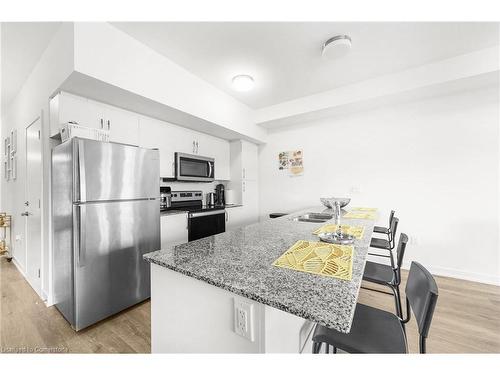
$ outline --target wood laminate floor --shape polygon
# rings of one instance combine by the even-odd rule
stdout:
[[[47,308],[32,289],[13,264],[1,258],[0,267],[1,314],[0,319],[0,348],[2,352],[62,352],[85,353],[150,353],[150,301],[144,302],[80,332],[75,332],[54,307]],[[427,346],[428,353],[500,353],[500,287],[449,278],[437,277],[439,298]],[[360,294],[359,302],[394,312],[393,296],[362,289]],[[411,319],[408,330],[410,350],[414,353],[418,352],[418,341],[415,320]],[[402,283],[405,285],[406,272]]]

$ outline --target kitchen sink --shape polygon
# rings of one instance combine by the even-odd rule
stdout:
[[[299,216],[294,217],[290,220],[297,221],[305,222],[318,223],[322,223],[327,221],[333,218],[333,214],[321,213],[306,213]]]

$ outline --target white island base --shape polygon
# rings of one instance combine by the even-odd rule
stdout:
[[[151,264],[151,311],[152,353],[312,353],[311,337],[314,323],[299,317],[237,295],[228,291],[155,264]],[[252,332],[252,340],[235,333],[235,301],[252,305],[252,317],[248,322]]]

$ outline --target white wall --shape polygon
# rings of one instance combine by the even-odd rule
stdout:
[[[44,164],[42,188],[42,243],[43,247],[42,268],[42,293],[47,296],[49,288],[49,228],[49,185],[50,150],[48,137],[49,131],[49,97],[69,75],[73,69],[73,24],[63,24],[55,35],[19,92],[6,111],[2,116],[2,135],[8,134],[12,128],[17,129],[17,136],[18,177],[15,181],[6,182],[2,174],[1,183],[2,205],[1,210],[12,214],[12,231],[13,241],[18,235],[20,240],[14,241],[13,250],[14,260],[23,273],[26,268],[25,226],[25,219],[19,214],[24,211],[26,170],[25,146],[26,142],[25,133],[26,127],[42,115],[43,164]]]
[[[499,153],[499,90],[495,85],[486,88],[387,107],[342,117],[334,117],[271,132],[266,145],[261,146],[259,159],[260,167],[260,217],[276,211],[290,212],[300,208],[317,205],[321,196],[347,196],[352,198],[352,205],[379,207],[381,211],[381,223],[386,224],[389,209],[395,209],[400,221],[400,229],[411,236],[406,257],[407,265],[412,260],[420,261],[434,273],[491,283],[500,284],[498,223]],[[291,178],[278,170],[278,151],[303,149],[305,171],[303,176]],[[354,188],[359,188],[359,193],[352,192]]]

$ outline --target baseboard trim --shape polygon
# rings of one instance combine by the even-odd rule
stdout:
[[[20,265],[15,257],[13,255],[11,262],[12,260],[12,262],[23,277],[24,278],[27,280],[26,275],[24,271]]]
[[[28,284],[38,296],[42,302],[46,303],[46,298],[42,297],[44,296],[40,294],[41,292],[43,295],[43,291],[41,290],[39,294],[37,291],[30,282],[27,277],[24,271],[14,256],[12,258],[12,262],[19,272],[21,274]]]
[[[500,286],[500,275],[493,275],[483,274],[471,272],[455,269],[443,267],[436,266],[432,266],[424,265],[433,275],[440,276],[448,277],[470,281],[482,283],[491,285]],[[411,267],[409,263],[408,264],[404,264],[402,268],[407,270]]]

